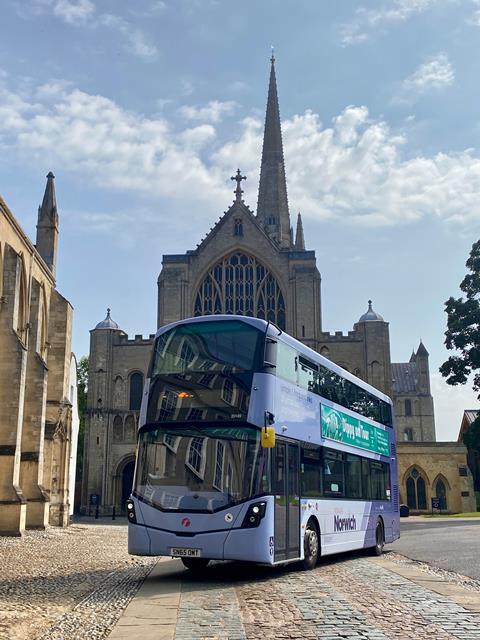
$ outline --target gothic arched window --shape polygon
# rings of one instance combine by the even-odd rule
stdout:
[[[404,440],[407,441],[413,441],[413,430],[410,428],[406,428],[404,431]]]
[[[410,473],[406,481],[407,505],[414,510],[424,510],[427,508],[426,493],[426,486],[424,478],[416,468],[413,468]]]
[[[129,410],[140,410],[142,397],[143,387],[143,375],[137,372],[130,375],[130,393]]]
[[[439,477],[436,482],[435,487],[436,497],[441,500],[440,509],[447,509],[447,492],[446,485],[443,479]]]
[[[259,261],[253,256],[240,252],[236,252],[224,258],[210,269],[200,285],[195,298],[194,316],[218,314],[234,314],[258,317],[275,323],[282,329],[286,328],[286,317],[284,296],[276,279],[270,271]]]

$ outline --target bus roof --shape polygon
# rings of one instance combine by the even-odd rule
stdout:
[[[219,315],[198,316],[178,321],[165,325],[157,330],[155,338],[179,325],[203,322],[226,321],[230,321],[234,320],[243,322],[252,326],[265,333],[268,327],[268,335],[276,339],[280,338],[284,342],[288,344],[315,362],[329,369],[391,405],[393,404],[389,396],[369,384],[341,367],[312,349],[282,330],[275,324],[262,319],[248,316],[238,315]]]

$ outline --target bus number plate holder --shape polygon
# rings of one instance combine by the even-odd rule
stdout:
[[[172,547],[169,554],[173,557],[194,557],[196,558],[201,557],[201,550],[192,548],[178,548]]]

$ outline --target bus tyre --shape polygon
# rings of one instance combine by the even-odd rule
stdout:
[[[372,549],[373,555],[378,556],[382,556],[385,542],[385,539],[383,525],[379,520],[376,525],[375,540],[376,540],[375,545]]]
[[[200,571],[206,568],[211,560],[203,558],[181,558],[183,565],[188,569],[192,571]]]
[[[314,569],[317,563],[319,552],[319,535],[316,527],[311,520],[309,521],[306,528],[304,538],[304,558],[302,562],[302,566],[304,570],[309,570]]]

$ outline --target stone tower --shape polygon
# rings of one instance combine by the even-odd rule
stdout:
[[[37,234],[36,239],[36,249],[54,276],[55,277],[58,241],[58,216],[54,181],[55,177],[53,173],[49,172],[47,176],[47,183],[42,204],[38,210]]]
[[[100,514],[111,514],[114,507],[120,513],[131,490],[137,426],[143,386],[154,337],[143,338],[140,334],[130,339],[113,319],[108,308],[106,317],[90,331],[89,384],[87,402],[87,414],[85,430],[83,480],[82,484],[81,513],[94,513],[98,505]]]
[[[430,388],[429,361],[429,354],[421,340],[417,351],[412,353],[408,363],[392,363],[393,395],[397,424],[398,439],[402,441],[413,441],[434,442],[436,438],[433,399]]]

